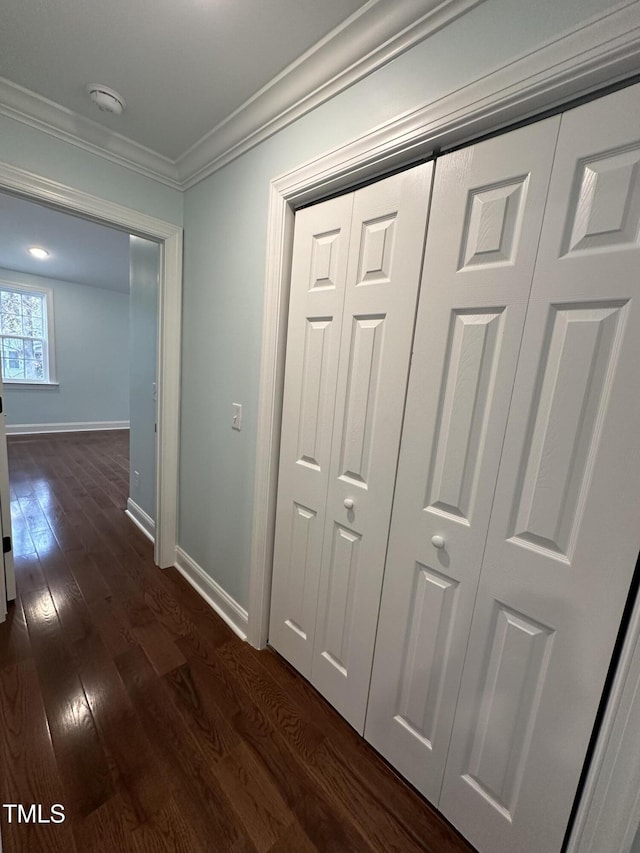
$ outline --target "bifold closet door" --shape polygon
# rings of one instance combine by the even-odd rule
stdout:
[[[640,90],[636,85],[563,114],[491,519],[440,805],[442,811],[482,853],[560,853],[640,545],[640,398],[638,381],[640,362]]]
[[[318,592],[338,366],[353,200],[352,193],[297,212],[295,221],[283,407],[269,642],[304,675],[310,677]]]
[[[557,117],[447,155],[437,160],[407,403],[365,734],[366,738],[433,803],[438,803],[487,531],[496,479],[559,124]]]
[[[311,680],[314,685],[361,734],[364,727],[403,416],[434,163],[427,163],[363,188],[355,194],[340,355],[318,607]]]
[[[378,182],[349,195],[305,210],[296,215],[276,526],[270,643],[299,669],[356,728],[363,730],[403,413],[433,167],[430,162]]]

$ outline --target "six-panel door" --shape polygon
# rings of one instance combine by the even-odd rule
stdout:
[[[310,677],[314,637],[334,413],[336,387],[353,199],[352,193],[297,212],[294,238],[284,391],[269,642],[305,676]]]
[[[417,324],[365,734],[366,738],[428,798],[437,803],[441,787],[509,406],[559,124],[557,117],[443,157],[437,162]]]
[[[433,164],[427,163],[363,188],[355,194],[338,378],[314,651],[311,676],[312,683],[358,731],[363,732],[388,535],[421,268]]]
[[[563,114],[510,413],[440,805],[442,811],[480,851],[495,853],[557,853],[562,844],[639,549],[640,443],[640,122],[638,118],[638,87],[630,88]]]

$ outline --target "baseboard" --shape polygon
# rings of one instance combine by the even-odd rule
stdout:
[[[66,423],[22,424],[6,424],[6,431],[7,435],[19,435],[40,434],[64,432],[94,431],[111,430],[121,430],[130,428],[130,421],[125,421],[86,422]]]
[[[189,583],[242,640],[246,640],[248,625],[248,612],[243,608],[184,551],[179,546],[176,550],[176,567]]]
[[[130,498],[128,498],[125,513],[132,521],[147,537],[151,542],[155,543],[155,521],[137,504]]]

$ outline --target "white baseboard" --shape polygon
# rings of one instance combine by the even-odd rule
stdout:
[[[242,607],[185,552],[178,546],[176,552],[176,568],[202,597],[243,641],[247,639],[248,617],[247,611]]]
[[[130,498],[128,498],[125,513],[133,522],[147,537],[153,543],[155,543],[155,521],[137,504]]]
[[[125,421],[86,422],[66,423],[22,424],[6,424],[6,431],[7,435],[18,435],[41,434],[63,432],[96,431],[107,430],[121,430],[130,428],[130,421]]]

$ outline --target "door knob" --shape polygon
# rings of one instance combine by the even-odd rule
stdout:
[[[348,510],[349,510],[353,509],[354,505],[354,500],[351,498],[346,498],[344,501],[344,507]]]
[[[440,549],[444,548],[445,542],[443,535],[433,535],[431,541],[435,548]]]

